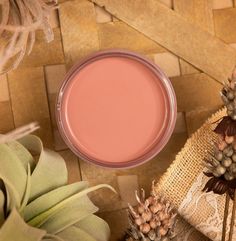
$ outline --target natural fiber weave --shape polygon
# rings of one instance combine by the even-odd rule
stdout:
[[[175,205],[181,215],[192,225],[204,234],[213,240],[220,240],[224,208],[225,200],[225,196],[221,196],[211,193],[204,193],[202,190],[208,178],[203,175],[204,165],[204,158],[207,158],[209,154],[213,152],[213,142],[217,141],[217,136],[213,131],[217,121],[221,119],[225,114],[225,109],[220,110],[207,120],[203,126],[189,138],[182,150],[178,154],[174,162],[173,163],[161,179],[157,187],[157,191],[161,192],[163,195]]]

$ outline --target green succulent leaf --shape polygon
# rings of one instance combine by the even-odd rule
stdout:
[[[39,138],[33,135],[29,135],[17,141],[5,144],[0,144],[0,241],[13,241],[13,240],[22,241],[109,241],[110,231],[107,223],[93,214],[99,209],[92,203],[87,194],[101,188],[108,188],[115,192],[113,188],[108,185],[103,184],[93,187],[89,187],[87,182],[79,182],[67,185],[68,177],[67,170],[65,162],[61,156],[55,152],[43,148],[43,144]],[[37,162],[31,153],[38,155],[39,159]]]
[[[98,241],[105,241],[109,240],[110,234],[110,229],[108,225],[104,220],[99,217],[95,215],[91,215],[87,217],[75,224],[75,226],[83,230],[89,234],[93,237]]]
[[[62,231],[67,228],[73,225],[83,219],[98,211],[98,209],[90,200],[87,196],[83,196],[68,203],[67,206],[60,210],[49,218],[46,222],[39,226],[39,228],[46,230],[48,233],[55,234]]]
[[[22,241],[40,241],[46,233],[44,230],[37,229],[26,224],[19,214],[16,210],[17,209],[13,209],[10,214],[10,215],[7,219],[3,225],[0,230],[0,241],[15,241],[13,240]]]
[[[24,208],[26,207],[30,196],[31,186],[31,173],[30,164],[28,163],[27,179],[26,189],[25,190],[22,202],[20,207],[19,210],[20,213],[23,212]]]
[[[64,200],[48,210],[41,214],[37,216],[28,222],[31,225],[36,227],[41,225],[44,219],[45,220],[46,220],[54,214],[71,203],[72,201],[76,200],[81,197],[88,194],[89,193],[101,188],[108,188],[115,192],[117,192],[110,186],[105,184],[101,184],[94,187],[91,187],[84,190]]]
[[[0,147],[0,166],[1,168],[0,173],[0,177],[3,181],[8,192],[9,196],[8,198],[11,200],[11,206],[15,205],[18,209],[20,207],[23,196],[26,188],[27,180],[27,174],[21,162],[17,156],[11,149],[10,147],[5,144],[1,144]]]
[[[33,157],[29,151],[22,145],[18,142],[16,141],[12,141],[14,142],[7,143],[8,147],[15,153],[23,165],[26,171],[28,170],[28,165],[30,165],[30,169],[33,170],[35,166],[35,161]]]
[[[31,201],[42,195],[63,185],[67,185],[68,175],[66,165],[63,159],[60,155],[55,152],[49,150],[43,149],[43,145],[41,141],[38,137],[31,135],[21,138],[20,143],[28,149],[40,154],[38,163],[33,172],[31,178],[31,182],[32,188],[30,197],[28,201]]]
[[[43,239],[43,241],[65,241],[63,239],[56,235],[48,234],[46,234]]]
[[[0,190],[0,227],[1,227],[5,220],[4,208],[5,198],[5,194],[4,196],[3,191]]]
[[[62,238],[66,241],[98,241],[90,235],[90,234],[83,230],[74,226],[71,226],[58,234],[58,236]]]
[[[27,205],[24,210],[24,218],[27,222],[28,221],[34,217],[48,210],[57,204],[71,196],[87,188],[88,188],[88,182],[84,181],[80,182],[79,182],[64,186],[60,187],[45,194],[39,197]]]

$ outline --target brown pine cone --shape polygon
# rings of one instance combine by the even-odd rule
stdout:
[[[128,216],[129,220],[130,228],[127,232],[128,236],[126,241],[134,241],[138,240],[147,241],[170,241],[174,236],[173,230],[174,228],[176,217],[176,213],[170,203],[166,201],[161,197],[156,194],[154,190],[155,182],[152,182],[152,188],[151,195],[147,198],[145,197],[145,193],[143,189],[141,191],[141,196],[139,197],[136,191],[136,197],[138,202],[138,206],[134,208],[129,205]]]

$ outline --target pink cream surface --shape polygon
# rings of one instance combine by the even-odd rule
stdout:
[[[163,133],[167,116],[167,111],[166,94],[159,79],[148,67],[136,60],[124,57],[107,57],[93,62],[80,69],[68,83],[64,91],[62,101],[62,110],[61,120],[71,143],[84,154],[103,163],[122,163],[131,161],[143,155],[156,143]]]

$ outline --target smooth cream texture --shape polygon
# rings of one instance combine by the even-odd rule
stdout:
[[[162,135],[167,112],[166,97],[162,87],[161,82],[151,70],[141,63],[135,60],[123,57],[107,57],[102,59],[94,61],[86,66],[75,75],[69,82],[63,94],[62,103],[62,123],[66,130],[68,137],[75,147],[91,158],[106,163],[113,162],[122,163],[131,161],[145,154],[158,139]]]

